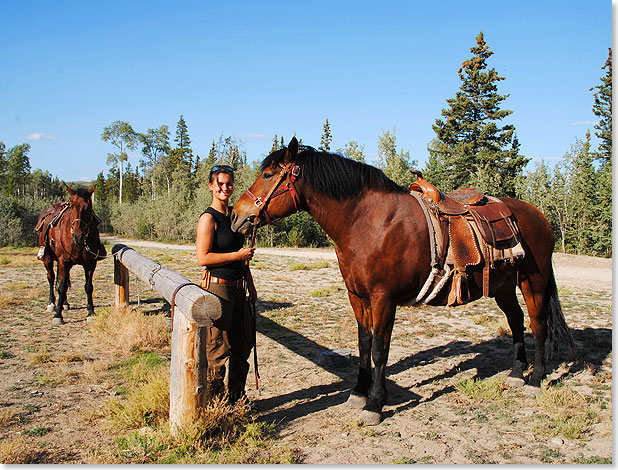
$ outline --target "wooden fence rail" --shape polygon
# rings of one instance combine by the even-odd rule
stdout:
[[[161,265],[138,253],[133,249],[122,244],[115,244],[112,249],[114,260],[114,281],[116,288],[116,308],[123,308],[129,304],[129,272],[133,272],[139,279],[149,285],[169,302],[173,309],[170,386],[170,410],[169,419],[172,432],[184,423],[190,422],[205,405],[207,363],[205,353],[206,328],[222,315],[221,300],[216,296],[202,289],[174,271]]]

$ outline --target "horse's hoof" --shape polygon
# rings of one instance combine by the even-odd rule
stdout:
[[[526,396],[533,397],[537,397],[541,392],[541,388],[539,387],[529,385],[525,385],[523,388],[523,394]]]
[[[505,381],[505,385],[510,388],[514,388],[515,389],[523,387],[525,384],[525,382],[523,378],[513,377],[508,377]]]
[[[87,322],[91,322],[94,321],[94,314],[90,315],[91,314],[87,315],[86,320]]]
[[[54,317],[52,320],[52,324],[55,325],[60,325],[65,324],[64,319],[61,317]]]
[[[63,305],[63,310],[70,310],[70,305],[67,303]]]
[[[358,394],[357,392],[351,391],[348,399],[345,404],[346,407],[356,409],[360,409],[364,408],[367,403],[368,399],[366,396]]]
[[[364,410],[360,414],[358,420],[359,424],[362,424],[372,426],[380,424],[382,420],[382,415],[380,412]]]
[[[46,311],[49,313],[54,313],[55,311],[55,304],[51,303],[47,305]]]

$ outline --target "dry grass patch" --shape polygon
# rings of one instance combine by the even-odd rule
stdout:
[[[29,355],[28,359],[30,363],[35,364],[42,364],[47,363],[52,361],[52,357],[50,352],[43,346],[33,353]]]
[[[100,308],[90,325],[90,332],[98,341],[109,345],[118,350],[125,355],[137,350],[150,351],[170,347],[171,341],[171,335],[166,318],[163,314],[153,315],[144,315],[140,311],[128,307],[124,309],[116,309],[112,307]]]
[[[0,427],[3,427],[9,424],[13,419],[15,415],[15,409],[11,407],[7,408],[5,408],[1,410],[0,411]]]
[[[569,387],[563,386],[558,386],[545,389],[537,398],[537,402],[541,410],[545,416],[542,416],[542,421],[535,426],[535,432],[542,435],[549,436],[561,436],[571,439],[579,439],[587,432],[591,425],[597,422],[597,414],[593,411],[590,401],[583,395]]]
[[[28,464],[47,463],[47,459],[45,453],[37,449],[29,442],[21,436],[16,438],[5,440],[0,443],[0,464],[8,465],[21,464]]]

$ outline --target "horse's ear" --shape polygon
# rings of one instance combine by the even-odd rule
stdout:
[[[92,195],[93,194],[95,190],[95,186],[94,185],[92,186],[87,190],[90,195]]]
[[[294,136],[290,141],[287,148],[285,155],[285,161],[289,163],[295,161],[297,153],[298,153],[298,140]]]
[[[65,185],[67,190],[70,195],[71,196],[75,196],[76,192],[69,186],[66,183]]]

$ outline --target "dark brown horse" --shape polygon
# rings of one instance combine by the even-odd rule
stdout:
[[[243,233],[273,220],[285,217],[299,210],[307,210],[334,242],[339,265],[358,324],[359,350],[359,369],[357,382],[347,402],[350,407],[362,408],[358,421],[368,424],[378,424],[382,418],[381,411],[386,402],[385,373],[396,307],[414,301],[431,272],[430,238],[426,218],[418,200],[410,195],[408,190],[397,185],[376,168],[332,154],[305,147],[299,152],[297,139],[293,138],[288,147],[272,153],[262,163],[260,176],[235,205],[232,216],[232,228]],[[489,296],[494,297],[500,309],[505,313],[513,335],[514,359],[510,376],[512,382],[523,384],[527,361],[524,346],[524,315],[516,296],[516,286],[522,291],[528,312],[535,345],[534,369],[527,383],[538,387],[546,373],[546,341],[568,343],[572,341],[561,311],[551,263],[554,239],[551,227],[541,212],[530,204],[517,199],[501,198],[513,214],[519,227],[525,255],[512,265],[503,264],[500,269],[492,269]],[[468,278],[471,301],[482,297],[483,265],[469,269]],[[448,288],[431,300],[430,305],[446,305]],[[565,335],[553,334],[556,329]],[[375,366],[372,375],[371,358]]]
[[[47,271],[47,276],[49,284],[49,301],[48,310],[55,312],[52,324],[64,324],[62,314],[63,308],[68,308],[67,291],[70,284],[70,269],[77,264],[82,265],[85,273],[85,283],[84,288],[87,295],[88,318],[94,315],[93,292],[93,275],[98,261],[106,257],[106,251],[100,240],[98,227],[99,221],[92,208],[92,195],[94,191],[94,186],[87,190],[79,189],[75,190],[66,186],[71,198],[67,201],[55,204],[43,212],[39,217],[36,228],[39,232],[38,243],[40,248],[39,257],[43,262]],[[57,262],[57,284],[58,296],[57,303],[54,291],[54,262]]]

